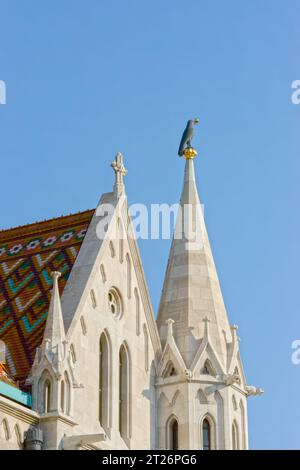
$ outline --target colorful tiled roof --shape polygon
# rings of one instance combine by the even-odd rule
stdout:
[[[0,231],[0,337],[7,345],[6,360],[10,375],[22,385],[30,370],[34,357],[36,348],[41,344],[48,311],[53,280],[49,273],[59,270],[62,274],[59,283],[61,294],[80,248],[93,214],[94,209],[83,212],[11,229]]]

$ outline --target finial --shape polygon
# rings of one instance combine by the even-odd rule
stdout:
[[[186,160],[187,159],[192,159],[196,157],[197,155],[197,151],[193,148],[191,143],[193,138],[194,132],[194,125],[199,123],[199,119],[198,118],[194,118],[194,119],[188,121],[185,129],[183,133],[178,152],[179,157],[180,156],[184,156]]]
[[[58,280],[61,275],[62,274],[58,271],[51,272],[51,276],[53,279],[53,287],[51,295],[51,299],[43,338],[43,344],[46,349],[50,347],[52,348],[57,345],[61,345],[65,338],[65,333],[61,305],[58,283]]]
[[[54,282],[60,278],[61,276],[61,272],[57,271],[52,271],[51,274],[51,276]]]
[[[196,157],[197,155],[197,151],[193,148],[190,147],[185,149],[183,155],[185,159],[192,159]]]
[[[173,333],[173,324],[175,323],[173,319],[170,318],[166,320],[166,322],[168,330],[168,335],[171,335],[172,337]]]
[[[126,168],[123,164],[123,156],[119,151],[116,155],[115,160],[111,163],[111,167],[112,167],[115,173],[115,179],[114,190],[115,194],[119,197],[124,191],[123,176],[126,176],[127,172]]]

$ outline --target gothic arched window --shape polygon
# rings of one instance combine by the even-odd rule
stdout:
[[[122,345],[119,352],[119,432],[123,439],[130,437],[130,367],[128,351],[124,345]]]
[[[173,450],[178,450],[179,446],[178,433],[178,422],[175,418],[171,421],[170,426],[170,449]]]
[[[236,421],[233,421],[232,428],[232,449],[234,450],[238,450],[239,448],[239,442],[238,427]]]
[[[120,263],[123,263],[124,253],[124,233],[122,223],[120,219],[118,221],[118,228],[119,246],[119,259]]]
[[[208,360],[206,360],[203,367],[201,371],[201,374],[215,376],[216,374],[212,366],[210,361]]]
[[[87,333],[87,329],[84,317],[82,315],[80,319],[81,327],[83,335],[86,335]]]
[[[92,306],[95,309],[97,306],[97,302],[95,293],[93,289],[91,289],[90,294]]]
[[[16,424],[14,428],[15,433],[15,437],[17,444],[20,450],[21,448],[22,450],[22,440],[20,428],[18,424]]]
[[[110,241],[109,245],[111,256],[111,257],[115,257],[115,251],[114,246],[112,241]]]
[[[68,374],[66,371],[64,375],[65,391],[65,412],[68,416],[70,414],[71,404],[71,386]]]
[[[8,423],[6,419],[4,418],[2,422],[3,431],[5,440],[9,440],[10,438],[10,431]]]
[[[65,412],[65,383],[63,379],[61,382],[61,411],[64,412]]]
[[[103,264],[100,265],[100,271],[103,284],[104,283],[106,282],[106,276],[105,269]]]
[[[52,389],[50,380],[47,379],[44,384],[44,413],[47,413],[51,411],[51,397]]]
[[[38,411],[41,413],[47,413],[52,411],[53,404],[52,395],[53,391],[52,378],[48,370],[46,368],[41,375],[38,383],[37,404]],[[59,396],[58,407],[60,410],[60,398]]]
[[[73,365],[76,363],[76,354],[74,344],[71,344],[70,348],[70,352]]]
[[[169,360],[162,374],[163,377],[166,378],[171,377],[177,375],[176,369],[175,368],[171,360]]]
[[[138,292],[136,288],[134,290],[135,301],[136,317],[136,334],[139,335],[140,333],[140,301]]]
[[[145,371],[148,372],[149,368],[149,343],[148,334],[147,330],[146,325],[143,325],[144,339],[144,345],[145,351],[144,349],[145,359],[144,357],[145,365]]]
[[[131,279],[132,275],[131,270],[131,262],[128,252],[126,256],[127,274],[127,296],[130,300],[131,296]]]
[[[109,345],[108,339],[105,333],[102,333],[100,338],[99,349],[99,420],[101,425],[105,428],[109,428],[109,395],[110,391],[109,382],[110,378]]]
[[[202,426],[202,432],[203,446],[203,450],[211,450],[211,427],[209,422],[208,419],[205,418],[203,421]]]

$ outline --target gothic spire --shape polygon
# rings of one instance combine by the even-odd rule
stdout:
[[[225,366],[226,362],[226,340],[231,343],[231,332],[215,266],[206,229],[195,180],[194,163],[193,159],[197,153],[194,149],[188,148],[185,153],[185,165],[184,182],[180,202],[180,209],[177,216],[176,225],[168,262],[157,321],[163,347],[166,340],[167,332],[166,321],[171,317],[174,321],[174,337],[180,351],[187,365],[190,365],[205,333],[205,319],[210,322],[210,335],[215,351]]]
[[[63,319],[61,305],[60,296],[58,286],[58,280],[62,273],[55,271],[51,273],[53,280],[53,287],[47,320],[45,329],[44,334],[44,341],[46,340],[50,341],[52,348],[57,345],[62,343],[65,339],[65,332]]]

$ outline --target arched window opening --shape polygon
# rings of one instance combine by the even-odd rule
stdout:
[[[106,281],[106,276],[105,269],[103,264],[101,264],[100,267],[100,271],[102,279],[102,282],[105,283]]]
[[[115,251],[114,246],[112,241],[110,241],[109,246],[112,259],[113,258],[115,257]]]
[[[128,252],[126,256],[127,274],[127,296],[130,300],[131,296],[131,279],[132,275],[131,270],[131,262]]]
[[[122,224],[119,218],[118,223],[118,227],[119,245],[119,259],[120,263],[123,263],[124,255],[124,233]]]
[[[52,389],[50,380],[47,379],[44,384],[44,413],[47,413],[51,411],[51,394],[52,392],[51,387]]]
[[[145,359],[145,371],[148,372],[149,368],[149,342],[147,329],[145,324],[143,327],[144,337],[144,346],[145,350],[144,352],[145,356],[144,361]]]
[[[209,421],[205,418],[203,421],[202,426],[202,430],[203,446],[203,450],[211,450],[211,429]]]
[[[75,348],[73,344],[71,344],[70,346],[70,350],[71,358],[74,365],[76,362],[76,355]]]
[[[6,419],[3,419],[2,425],[3,429],[4,436],[5,440],[9,440],[10,436],[10,433],[8,423]]]
[[[238,427],[236,421],[234,421],[232,425],[232,449],[234,450],[238,450],[239,448],[239,444]]]
[[[178,450],[179,448],[178,429],[178,422],[175,418],[171,421],[170,426],[170,449],[173,450]]]
[[[100,337],[99,352],[99,420],[102,427],[107,428],[109,424],[108,420],[109,400],[109,380],[110,376],[109,371],[109,346],[107,338],[104,332]]]
[[[87,329],[84,317],[82,315],[80,319],[81,327],[83,335],[86,335],[87,333]]]
[[[90,293],[92,305],[93,308],[95,309],[97,306],[96,296],[94,291],[95,290],[91,289]]]
[[[124,345],[122,345],[119,352],[119,432],[123,439],[130,437],[130,379],[130,367],[128,353]]]
[[[140,301],[138,292],[136,288],[134,290],[135,301],[136,317],[136,334],[139,335],[140,335]]]
[[[71,386],[68,374],[66,371],[64,375],[65,391],[65,412],[68,416],[70,414],[71,404]]]
[[[22,450],[22,440],[20,428],[18,424],[16,424],[14,428],[15,433],[15,437],[17,444],[20,450],[21,448]]]
[[[164,378],[171,377],[177,375],[177,373],[172,361],[169,361],[166,366],[164,371],[162,375],[163,375]]]
[[[65,412],[65,384],[64,380],[61,380],[61,409],[62,412]]]
[[[216,374],[209,360],[206,360],[202,369],[201,370],[201,374],[215,376]]]

